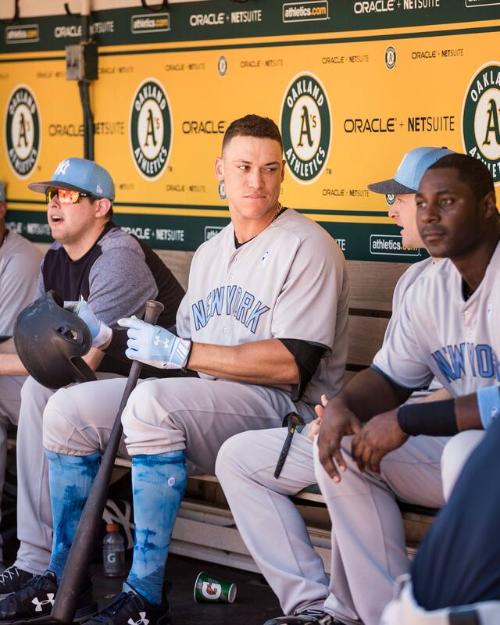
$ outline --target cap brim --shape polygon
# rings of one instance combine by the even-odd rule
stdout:
[[[88,190],[78,187],[74,185],[69,185],[63,182],[55,181],[48,181],[46,182],[30,183],[27,188],[32,191],[41,193],[45,193],[48,188],[60,188],[77,191],[83,193],[90,194]]]
[[[374,183],[368,185],[368,189],[373,192],[382,194],[387,195],[415,194],[416,190],[405,186],[393,179],[382,181]]]

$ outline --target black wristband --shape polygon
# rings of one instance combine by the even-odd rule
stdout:
[[[420,402],[402,405],[398,410],[397,417],[398,423],[403,432],[412,436],[422,435],[437,436],[451,436],[457,434],[458,430],[454,406],[454,399],[432,402]]]

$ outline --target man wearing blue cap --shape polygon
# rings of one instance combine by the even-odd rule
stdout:
[[[67,303],[85,299],[93,313],[109,326],[114,326],[118,319],[126,315],[141,315],[146,301],[150,299],[159,299],[166,307],[158,323],[168,327],[174,324],[177,309],[183,295],[183,289],[155,253],[112,222],[112,205],[115,195],[113,180],[108,172],[95,162],[79,158],[67,158],[60,162],[49,181],[29,184],[29,189],[46,195],[48,224],[55,241],[46,253],[40,273],[38,296],[53,288]],[[42,444],[42,415],[47,402],[54,392],[28,377],[21,393],[20,421],[17,440],[18,492],[17,515],[20,546],[15,563],[0,576],[0,595],[14,592],[46,569],[50,557],[52,537],[52,524],[46,460]],[[85,359],[88,365],[99,372],[101,377],[127,375],[130,364],[92,347]],[[0,374],[25,375],[26,371],[16,354],[9,354],[9,362],[0,360]]]
[[[274,476],[275,466],[286,436],[285,429],[244,432],[229,439],[222,447],[218,455],[216,471],[241,534],[250,552],[279,599],[285,616],[272,619],[264,625],[332,625],[346,623],[373,622],[365,619],[368,614],[379,614],[390,597],[392,580],[409,565],[406,558],[400,564],[402,571],[386,571],[387,587],[385,595],[379,588],[372,588],[366,562],[339,552],[334,528],[332,539],[331,582],[325,576],[323,563],[312,547],[304,521],[290,497],[315,482],[311,436],[318,426],[318,421],[295,435],[278,480]],[[397,195],[399,211],[391,214],[402,227],[403,244],[407,247],[424,247],[416,226],[415,194],[420,180],[428,167],[452,151],[445,148],[416,148],[406,154],[393,179],[369,186],[373,191]],[[420,455],[421,467],[411,467],[417,483],[419,474],[425,481],[433,471],[438,485],[432,493],[411,493],[416,503],[436,506],[441,504],[439,461],[443,445],[441,440],[431,439],[427,445],[421,445]],[[393,315],[385,336],[385,342],[389,337],[408,287],[432,264],[428,259],[409,268],[396,287],[393,302]],[[345,557],[349,558],[350,584],[354,578],[362,579],[363,593],[355,603],[344,599],[351,596],[343,563]],[[374,558],[392,548],[390,544],[396,542],[404,549],[404,540],[397,527],[389,541],[389,546],[373,544]]]
[[[14,231],[7,228],[5,221],[7,209],[5,189],[5,185],[0,182],[0,358],[11,359],[7,355],[13,348],[11,338],[13,334],[14,324],[18,314],[26,306],[31,303],[35,295],[40,266],[43,255],[37,247]],[[7,444],[7,431],[10,424],[17,424],[19,415],[21,387],[26,379],[24,375],[0,375],[0,501],[2,496],[6,462]],[[0,539],[0,566],[3,570]]]

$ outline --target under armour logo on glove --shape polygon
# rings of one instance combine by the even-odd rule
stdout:
[[[35,606],[35,612],[41,612],[42,610],[42,606],[48,604],[54,605],[54,593],[47,593],[47,599],[45,600],[41,600],[37,597],[33,598],[32,602]]]
[[[185,368],[189,359],[192,343],[186,339],[179,338],[168,330],[161,327],[152,325],[133,317],[118,320],[120,326],[128,328],[127,333],[128,337],[126,357],[160,368],[177,369]]]
[[[148,625],[150,620],[146,618],[146,612],[139,612],[140,619],[137,621],[135,621],[131,618],[129,618],[128,623],[128,625]]]

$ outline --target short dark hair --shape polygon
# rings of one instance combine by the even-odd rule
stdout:
[[[485,164],[477,159],[465,154],[453,153],[443,157],[430,166],[428,170],[449,168],[456,170],[460,179],[470,186],[478,202],[489,193],[494,191],[494,183],[490,172]]]
[[[226,131],[223,140],[222,151],[234,136],[248,136],[260,138],[269,138],[278,142],[283,151],[283,144],[281,134],[277,125],[272,119],[253,114],[248,114],[231,122]]]

